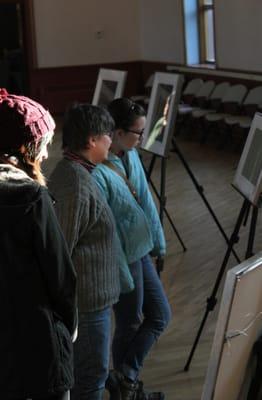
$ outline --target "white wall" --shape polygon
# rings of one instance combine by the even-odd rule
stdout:
[[[132,61],[141,59],[140,30],[140,23],[139,0],[34,0],[34,5],[38,67],[50,67],[80,65],[128,61]],[[104,35],[100,40],[96,38],[96,31],[103,31]]]
[[[38,0],[34,0],[37,54],[39,67],[47,67],[94,64],[115,62],[134,61],[139,60],[185,64],[183,23],[182,8],[182,0]],[[217,64],[219,68],[234,69],[246,71],[262,71],[262,32],[261,28],[262,0],[215,0],[215,16]],[[96,38],[96,31],[102,31],[104,35],[100,40]]]
[[[141,11],[141,37],[142,59],[150,61],[156,61],[171,62],[180,64],[185,62],[184,48],[182,11],[181,0],[141,0],[140,13]]]
[[[262,0],[215,0],[216,51],[217,57],[217,64],[219,68],[236,69],[250,71],[262,71]]]
[[[183,32],[181,2],[180,0],[73,0],[34,0],[34,5],[38,67],[48,67],[91,64],[113,62],[142,60],[172,62],[180,64],[184,62]],[[104,31],[104,36],[100,39],[96,38],[96,31]]]

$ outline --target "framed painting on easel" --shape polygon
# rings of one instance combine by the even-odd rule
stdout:
[[[174,132],[175,123],[178,105],[180,99],[183,80],[183,75],[175,74],[156,72],[154,76],[153,85],[149,102],[147,120],[142,142],[141,143],[141,149],[146,150],[156,155],[164,157],[168,156]]]
[[[126,80],[127,75],[127,71],[114,70],[100,68],[99,73],[93,98],[92,103],[94,105],[102,106],[103,107],[107,107],[110,102],[117,98],[122,97]]]
[[[238,400],[257,400],[262,398],[250,394],[252,389],[252,384],[255,380],[260,381],[260,390],[262,390],[261,379],[261,373],[257,377],[256,364],[256,352],[254,351],[256,343],[261,342],[262,335],[262,251],[237,266],[229,270],[227,274],[219,312],[213,344],[207,371],[206,378],[201,400],[219,400],[223,399]]]
[[[262,114],[256,113],[253,119],[245,145],[242,153],[234,179],[233,186],[245,196],[253,205],[257,205],[262,191]]]

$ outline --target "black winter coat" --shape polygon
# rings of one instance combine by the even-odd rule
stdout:
[[[52,201],[46,189],[33,181],[23,172],[10,166],[1,163],[0,168],[0,324],[0,399],[43,397],[47,395],[65,391],[72,387],[73,383],[72,348],[71,336],[76,326],[76,275],[54,211]]]

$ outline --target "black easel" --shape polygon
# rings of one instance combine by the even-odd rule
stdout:
[[[152,157],[148,170],[144,166],[142,161],[142,163],[147,179],[151,186],[159,202],[159,216],[162,226],[163,224],[163,219],[165,215],[170,223],[184,251],[187,250],[183,241],[178,231],[175,226],[173,221],[168,212],[166,208],[166,195],[165,191],[166,187],[166,164],[167,160],[165,157],[161,157],[161,176],[160,191],[160,195],[158,192],[156,187],[151,178],[151,176],[156,159],[157,156],[154,154]],[[163,270],[164,266],[163,259],[158,257],[156,264],[158,275]]]
[[[239,241],[239,231],[243,221],[246,223],[246,219],[251,207],[252,207],[252,214],[249,233],[248,243],[246,252],[245,257],[247,259],[253,255],[253,246],[255,235],[258,212],[258,207],[250,203],[249,199],[245,199],[239,214],[232,234],[229,240],[228,247],[218,274],[211,296],[207,300],[206,310],[204,315],[194,342],[189,356],[183,371],[188,371],[190,366],[191,361],[198,343],[208,315],[214,308],[217,302],[216,295],[222,278],[227,265],[228,260],[233,249],[233,245]]]
[[[176,142],[176,141],[174,137],[172,140],[173,147],[172,151],[176,153],[189,175],[197,191],[201,197],[219,229],[228,245],[229,245],[229,239],[226,234],[219,221],[211,207],[204,194],[204,187],[200,186],[196,179],[194,175],[181,152]],[[238,263],[240,263],[240,260],[233,248],[232,247],[232,252]]]
[[[159,214],[161,223],[163,223],[163,219],[164,215],[165,214],[173,229],[184,251],[186,251],[187,250],[180,235],[173,222],[166,208],[166,196],[165,192],[166,174],[166,165],[167,159],[163,157],[161,157],[161,176],[160,191],[160,195],[158,192],[155,185],[152,180],[151,177],[152,172],[156,159],[157,155],[153,155],[148,170],[144,168],[146,175],[147,179],[149,182],[155,194],[159,201],[160,207],[160,209]]]

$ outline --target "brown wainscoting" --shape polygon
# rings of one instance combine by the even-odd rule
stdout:
[[[33,69],[30,74],[30,93],[33,98],[37,100],[45,106],[52,112],[56,114],[63,113],[68,105],[76,101],[81,102],[91,102],[92,100],[98,75],[99,68],[108,68],[128,71],[126,86],[124,96],[130,96],[143,93],[144,81],[143,83],[142,63],[138,61],[132,62],[124,62],[120,63],[92,65],[49,68]]]
[[[163,62],[147,61],[143,61],[142,63],[141,61],[142,67],[142,73],[143,83],[145,84],[147,80],[150,76],[151,75],[156,72],[168,72],[167,69],[167,65],[169,65],[169,63]]]
[[[247,86],[248,89],[262,84],[259,80],[234,77],[235,71],[223,71],[226,72],[232,72],[232,76],[226,76],[216,75],[216,72],[224,72],[220,69],[214,70],[212,74],[208,74],[204,68],[200,71],[193,71],[192,67],[188,71],[179,69],[187,67],[180,64],[173,64],[165,62],[143,61],[127,62],[78,66],[34,69],[30,71],[30,93],[32,97],[40,102],[47,107],[54,113],[63,113],[67,106],[74,101],[83,102],[91,102],[92,100],[98,75],[99,68],[108,68],[128,71],[126,86],[124,94],[126,97],[145,93],[145,84],[150,75],[156,72],[166,72],[181,73],[185,75],[185,83],[189,80],[198,77],[207,80],[213,80],[217,83],[224,81],[228,81],[232,84],[241,83]],[[167,67],[172,65],[174,69],[170,72]],[[247,74],[244,70],[242,73]]]

